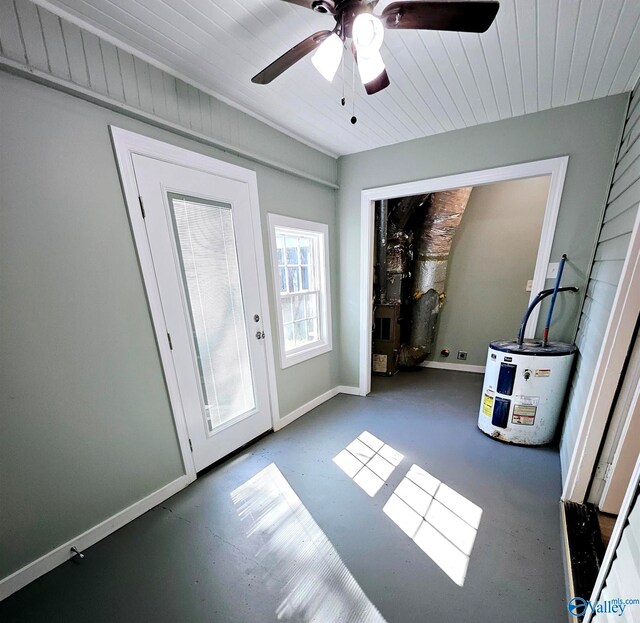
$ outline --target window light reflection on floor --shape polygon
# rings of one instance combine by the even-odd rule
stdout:
[[[357,484],[371,497],[377,493],[403,458],[403,455],[367,431],[364,431],[332,460]]]
[[[464,585],[469,560],[482,514],[482,509],[416,465],[412,465],[408,473],[396,489],[382,510],[459,586]]]
[[[230,494],[241,519],[245,524],[250,545],[255,549],[255,561],[264,571],[264,581],[267,587],[280,595],[280,601],[276,611],[277,620],[306,623],[325,622],[356,623],[385,623],[385,619],[369,599],[340,558],[336,550],[277,467],[273,462]]]

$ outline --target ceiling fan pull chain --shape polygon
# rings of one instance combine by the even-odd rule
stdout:
[[[345,92],[345,59],[346,45],[343,40],[343,44],[342,67],[342,90],[341,105],[344,107],[346,103]]]
[[[355,115],[355,100],[356,96],[355,87],[355,71],[356,61],[354,57],[354,61],[352,65],[352,116],[350,120],[352,124],[357,124],[357,118]]]

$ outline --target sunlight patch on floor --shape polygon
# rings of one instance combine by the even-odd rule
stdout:
[[[379,491],[396,467],[405,457],[400,453],[367,431],[364,431],[332,460],[359,486],[372,498]]]
[[[412,465],[408,473],[398,486],[382,510],[459,586],[464,586],[469,560],[482,515],[482,509],[416,465]]]
[[[363,591],[342,561],[334,547],[293,490],[276,465],[272,463],[230,494],[242,522],[246,522],[248,537],[256,548],[256,561],[264,570],[264,582],[271,590],[278,591],[282,598],[276,612],[277,620],[293,620],[305,623],[320,622],[361,623],[387,623]]]

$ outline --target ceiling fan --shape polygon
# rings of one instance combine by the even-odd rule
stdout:
[[[499,2],[494,0],[468,1],[455,1],[443,0],[427,1],[415,0],[391,2],[378,17],[372,12],[379,0],[283,0],[290,3],[321,13],[332,15],[336,23],[334,29],[316,32],[293,47],[251,79],[255,84],[268,84],[297,62],[315,50],[312,61],[317,70],[328,80],[332,81],[343,57],[347,38],[352,40],[351,47],[366,94],[372,95],[386,88],[390,83],[380,51],[385,29],[443,30],[482,33],[489,28],[498,12]]]

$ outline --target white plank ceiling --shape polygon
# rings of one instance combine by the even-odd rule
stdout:
[[[502,0],[496,23],[483,35],[437,32],[387,31],[382,51],[392,83],[390,87],[375,96],[366,96],[356,76],[355,107],[358,124],[350,124],[353,100],[350,61],[342,82],[340,69],[332,85],[324,80],[306,58],[269,85],[253,85],[250,78],[291,46],[316,31],[334,27],[333,18],[278,0],[36,0],[38,4],[97,32],[161,68],[332,155],[341,155],[627,91],[634,87],[640,74],[640,0]],[[345,109],[339,104],[344,83],[348,102]],[[380,12],[389,0],[381,0],[375,12]]]

